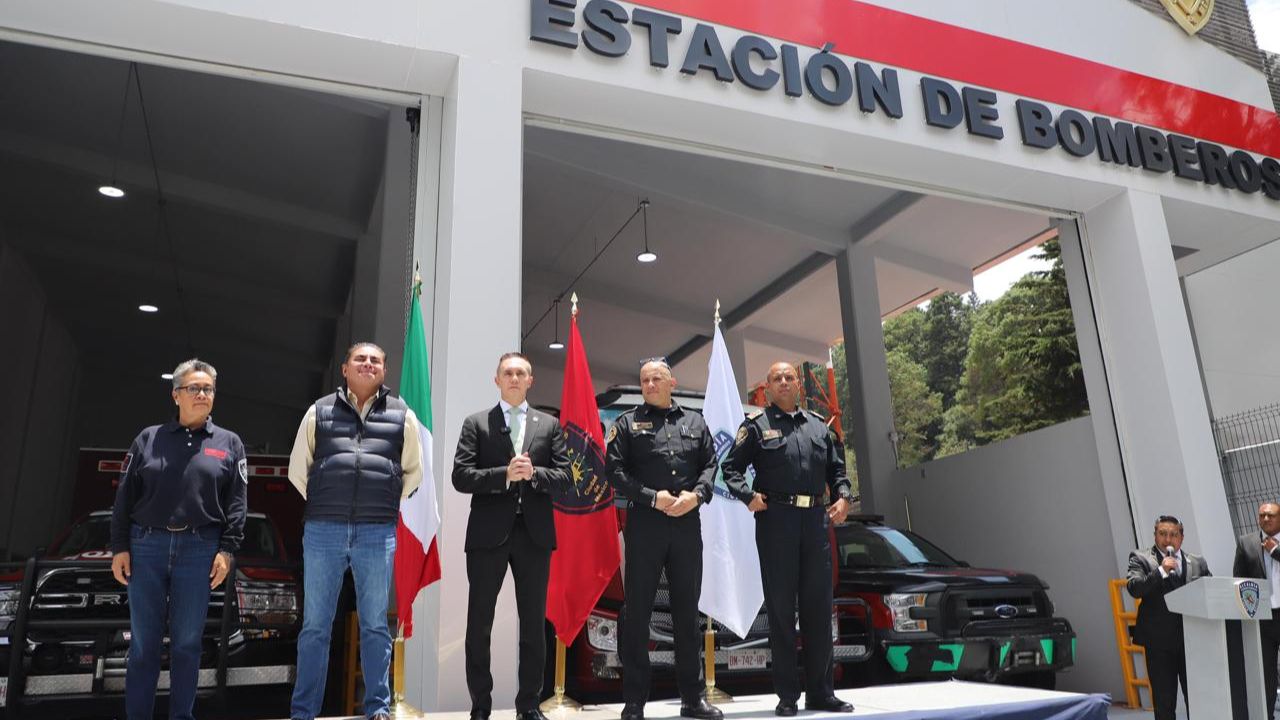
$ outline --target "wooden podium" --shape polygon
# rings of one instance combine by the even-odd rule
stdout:
[[[1224,577],[1204,577],[1196,580],[1166,595],[1168,609],[1183,616],[1188,682],[1189,703],[1195,716],[1218,718],[1225,720],[1269,720],[1264,685],[1258,620],[1272,618],[1269,581],[1264,580]]]

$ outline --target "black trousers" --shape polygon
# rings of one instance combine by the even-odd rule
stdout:
[[[1157,648],[1145,647],[1147,675],[1150,683],[1154,712],[1154,720],[1174,720],[1178,688],[1180,684],[1189,715],[1185,653],[1184,648]]]
[[[1259,625],[1262,653],[1262,663],[1266,695],[1264,706],[1268,712],[1267,718],[1273,717],[1277,690],[1277,654],[1280,649],[1280,620],[1260,620]]]
[[[624,605],[621,621],[619,653],[623,668],[623,700],[628,704],[646,702],[650,693],[651,673],[649,654],[650,622],[661,573],[666,570],[674,635],[677,685],[682,701],[686,703],[696,702],[702,695],[704,687],[699,652],[701,641],[698,607],[702,577],[702,545],[699,516],[696,509],[679,518],[673,518],[653,509],[634,506],[629,510],[624,534],[625,544]]]
[[[802,508],[773,504],[756,515],[756,538],[767,610],[774,686],[780,700],[796,702],[801,690],[797,661],[795,622],[798,597],[800,633],[805,665],[805,690],[809,701],[818,701],[834,695],[831,621],[833,606],[833,585],[827,515],[824,507]]]
[[[491,634],[497,599],[509,566],[513,576],[519,622],[518,690],[515,702],[518,713],[537,709],[543,682],[545,655],[544,621],[551,552],[535,544],[521,516],[517,516],[512,532],[505,543],[497,548],[467,551],[466,558],[469,586],[467,623],[465,637],[465,660],[466,678],[472,702],[472,710],[492,711]]]

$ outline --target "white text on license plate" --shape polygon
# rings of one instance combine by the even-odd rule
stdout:
[[[769,659],[769,651],[765,649],[741,649],[739,650],[730,650],[728,654],[728,669],[733,670],[766,669]]]

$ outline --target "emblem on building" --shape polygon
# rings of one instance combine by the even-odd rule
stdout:
[[[1173,18],[1189,35],[1194,35],[1208,23],[1214,8],[1214,0],[1160,0]]]
[[[1245,580],[1237,582],[1238,595],[1241,606],[1250,619],[1254,618],[1260,606],[1260,587],[1258,583],[1250,580]]]

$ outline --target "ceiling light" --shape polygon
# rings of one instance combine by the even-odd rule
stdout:
[[[558,324],[560,301],[558,297],[554,302],[555,326],[555,335],[553,341],[548,344],[548,348],[554,350],[561,350],[565,347],[564,343],[560,341]]]
[[[647,219],[647,209],[650,202],[646,199],[640,202],[640,205],[643,215],[644,249],[636,257],[637,261],[641,263],[650,263],[655,262],[658,258],[657,254],[651,251],[648,244]]]
[[[142,304],[138,306],[138,310],[144,313],[154,313],[158,312],[159,308],[157,306],[148,304]]]
[[[117,186],[111,185],[103,185],[98,188],[98,192],[104,196],[115,199],[121,198],[125,196],[125,191]]]
[[[160,375],[163,380],[172,380],[173,378],[174,377],[172,373],[164,373]]]

